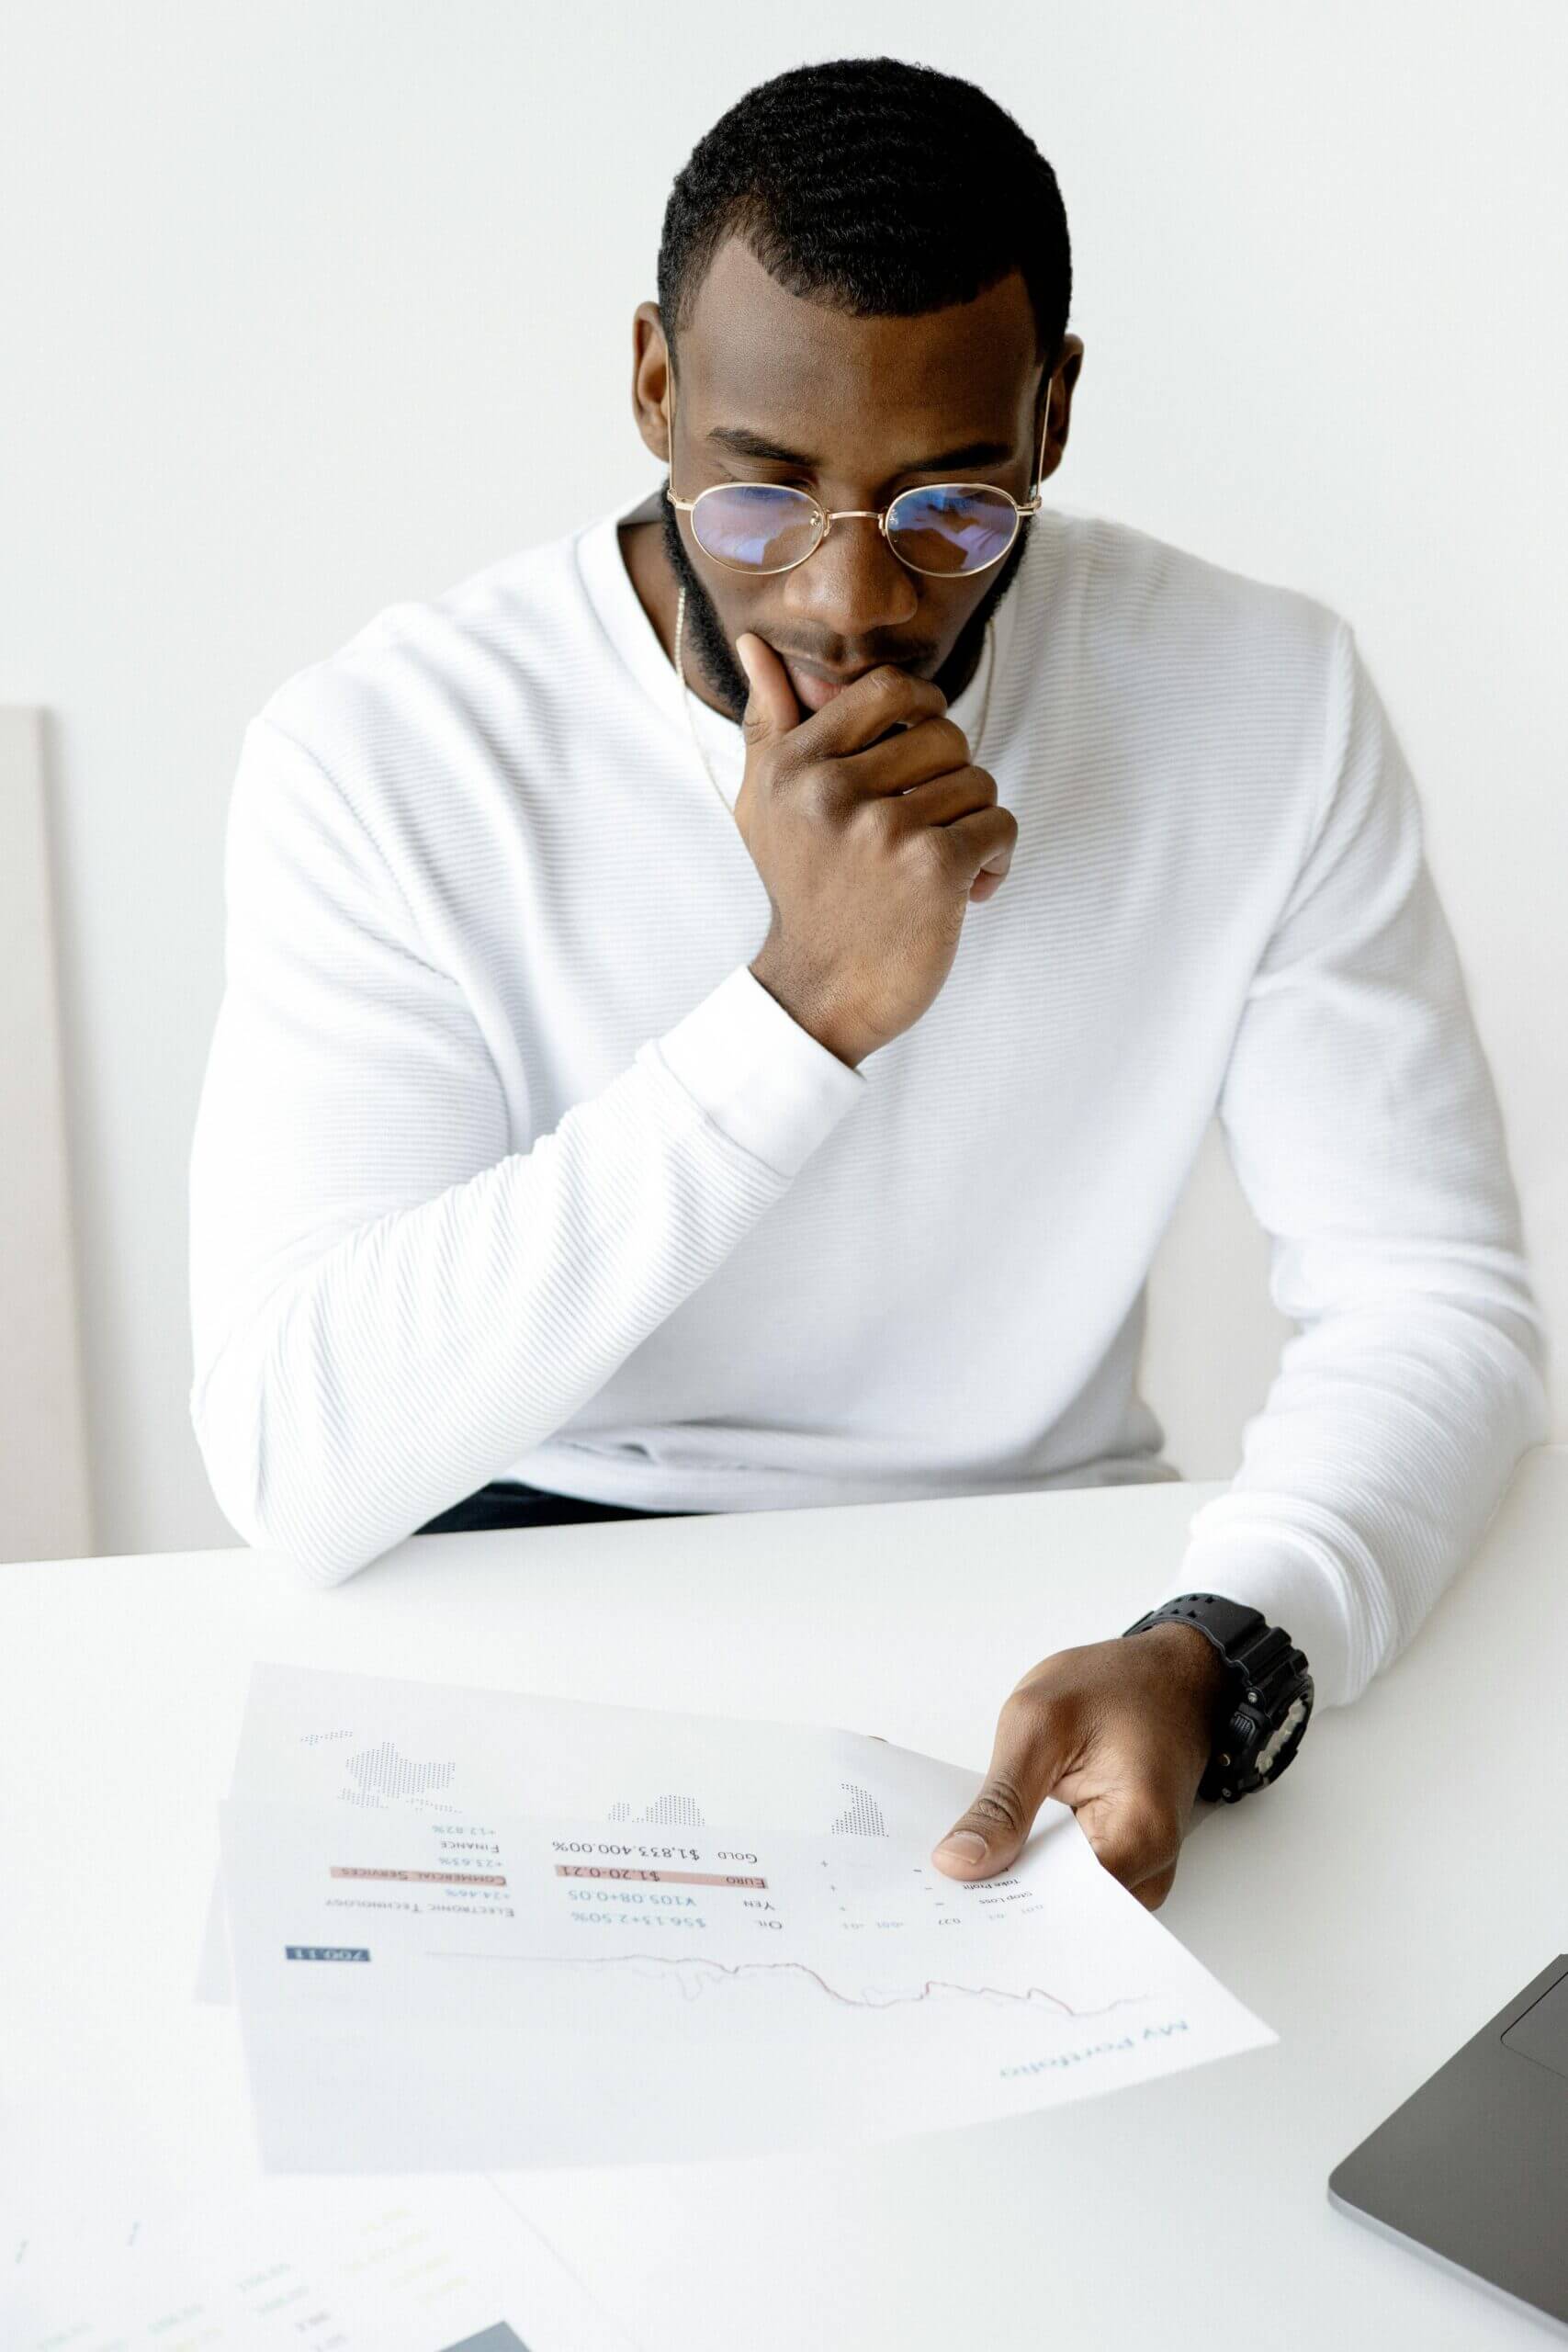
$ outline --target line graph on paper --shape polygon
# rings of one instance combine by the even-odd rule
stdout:
[[[446,1951],[431,1957],[548,1970],[613,1971],[671,1987],[686,2004],[751,1980],[786,1980],[811,1989],[840,2007],[866,2011],[890,2010],[950,2000],[1012,2010],[1032,2010],[1057,2021],[1079,2022],[1145,2006],[1148,1996],[1120,1996],[1100,2006],[1077,2007],[1043,1986],[1012,1987],[929,1977],[904,1986],[870,1984],[849,1990],[810,1963],[794,1960],[725,1962],[702,1958],[636,1952],[558,1955]]]

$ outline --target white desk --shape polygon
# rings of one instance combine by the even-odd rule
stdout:
[[[1066,2109],[840,2158],[515,2177],[538,2226],[650,2352],[799,2352],[799,2346],[1171,2352],[1247,2338],[1295,2348],[1539,2346],[1541,2329],[1331,2211],[1325,2176],[1363,2135],[1568,1942],[1567,1446],[1528,1454],[1482,1548],[1407,1653],[1353,1708],[1318,1713],[1299,1759],[1273,1790],[1208,1815],[1190,1837],[1160,1919],[1281,2037],[1277,2045]],[[1113,1635],[1144,1608],[1211,1483],[412,1538],[336,1592],[311,1593],[276,1557],[236,1551],[0,1566],[0,1875],[6,1930],[0,1941],[0,2211],[104,2194],[121,2165],[164,2180],[255,2176],[235,2018],[190,1997],[249,1667],[256,1658],[855,1727],[983,1767],[1000,1701],[1021,1672],[1051,1649]]]

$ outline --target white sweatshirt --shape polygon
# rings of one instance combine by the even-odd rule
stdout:
[[[1349,625],[1325,605],[1077,509],[1044,509],[996,625],[989,722],[976,743],[987,660],[951,709],[1020,826],[1010,873],[992,900],[969,907],[948,981],[919,1023],[852,1069],[795,1023],[747,969],[769,929],[768,896],[730,814],[744,764],[739,728],[693,698],[722,801],[696,757],[676,675],[630,582],[615,533],[626,505],[423,602],[400,603],[280,686],[245,729],[228,821],[226,981],[195,1129],[189,1188],[194,1430],[219,1503],[245,1542],[282,1551],[319,1584],[340,1581],[492,1479],[657,1510],[739,1511],[1175,1478],[1160,1425],[1135,1388],[1149,1266],[1216,1106],[1243,1190],[1273,1242],[1271,1295],[1296,1326],[1231,1488],[1203,1506],[1147,1605],[1198,1589],[1254,1604],[1305,1649],[1322,1705],[1348,1701],[1404,1646],[1485,1528],[1524,1447],[1549,1435],[1541,1331],[1494,1089],[1424,851],[1417,794]]]

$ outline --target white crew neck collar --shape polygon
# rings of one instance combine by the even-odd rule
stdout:
[[[646,492],[587,523],[575,536],[576,559],[585,591],[615,651],[684,743],[695,776],[701,769],[687,718],[687,709],[717,787],[732,810],[744,775],[745,744],[739,723],[714,710],[694,692],[687,698],[628,573],[617,536],[619,526],[646,503]],[[983,650],[969,682],[949,707],[949,716],[967,732],[978,722],[991,670],[1000,679],[1026,583],[1021,575],[993,618],[990,647]],[[997,699],[994,680],[987,733],[988,741],[996,723]],[[1043,509],[1036,524],[1047,520]]]

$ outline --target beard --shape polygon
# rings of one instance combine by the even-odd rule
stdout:
[[[657,498],[664,551],[677,582],[686,588],[685,625],[682,649],[683,660],[690,647],[694,666],[736,723],[739,723],[751,689],[732,652],[718,615],[686,552],[676,511],[668,498],[669,475]],[[987,624],[1015,582],[1028,544],[1033,516],[1024,516],[1010,549],[934,679],[951,704],[967,683],[977,663]]]

